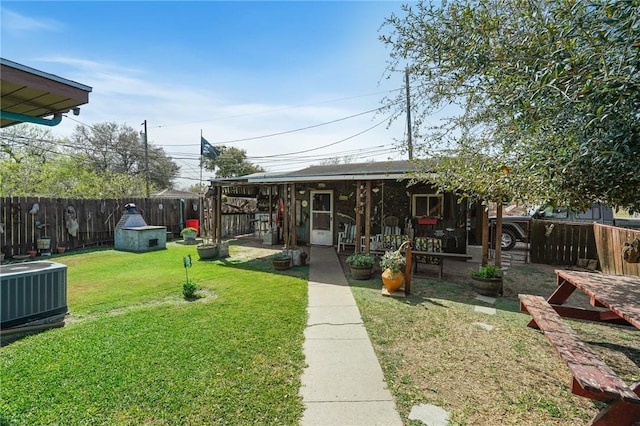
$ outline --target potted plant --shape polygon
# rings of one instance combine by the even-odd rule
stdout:
[[[218,245],[213,242],[210,238],[205,238],[203,242],[196,247],[200,259],[203,260],[213,259],[217,258],[219,253],[218,249]]]
[[[274,269],[279,270],[284,270],[289,269],[291,265],[292,258],[288,253],[281,252],[274,254],[271,259]]]
[[[382,274],[382,279],[385,289],[390,293],[399,289],[404,283],[404,274],[403,270],[406,264],[406,260],[404,255],[401,250],[403,249],[406,243],[405,241],[396,251],[386,251],[383,255],[380,261],[380,266],[383,271]]]
[[[372,269],[375,262],[374,256],[369,253],[354,253],[347,257],[346,261],[350,268],[351,275],[353,279],[360,280],[366,280],[371,278],[372,273]]]
[[[181,230],[181,234],[183,237],[185,242],[190,243],[194,243],[195,241],[197,231],[195,228],[191,227],[186,227]]]
[[[500,275],[500,271],[495,265],[487,265],[485,266],[481,266],[476,270],[471,270],[472,285],[475,291],[480,294],[494,297],[503,293],[503,285],[502,276]]]

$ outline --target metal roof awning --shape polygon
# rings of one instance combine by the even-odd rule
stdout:
[[[52,126],[60,123],[63,113],[73,110],[75,114],[79,113],[78,107],[88,103],[91,87],[16,63],[0,57],[0,87],[1,91],[0,108],[0,127],[5,127],[26,122],[44,125]]]

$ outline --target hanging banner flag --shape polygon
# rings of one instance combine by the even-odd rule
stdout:
[[[213,146],[203,137],[201,137],[201,156],[208,157],[206,158],[214,159],[220,155],[220,151]]]

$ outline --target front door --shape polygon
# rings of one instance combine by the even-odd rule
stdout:
[[[310,243],[316,245],[322,245],[329,246],[333,245],[333,193],[329,190],[311,191],[311,215],[310,226],[311,228]]]

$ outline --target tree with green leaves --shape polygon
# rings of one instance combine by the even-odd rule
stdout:
[[[54,137],[48,129],[44,127],[24,124],[4,128],[0,133],[0,196],[32,196],[82,198],[117,198],[144,195],[145,180],[143,175],[109,170],[97,170],[93,159],[78,151],[72,143],[65,139]]]
[[[168,157],[163,148],[148,143],[147,150],[147,160],[145,160],[145,149],[144,142],[137,131],[128,125],[120,125],[114,122],[97,123],[92,126],[77,126],[72,136],[74,151],[81,152],[88,161],[88,165],[100,175],[111,173],[145,177],[145,161],[148,161],[149,173],[149,180],[152,187],[158,189],[169,188],[173,186],[173,181],[178,175],[179,167]]]
[[[438,4],[423,2],[403,7],[403,16],[393,15],[386,20],[380,38],[390,49],[389,73],[409,71],[411,83],[412,115],[415,119],[414,144],[423,176],[435,171],[437,184],[444,190],[455,190],[472,198],[499,200],[511,198],[530,204],[551,201],[582,207],[593,201],[640,211],[640,2],[636,0],[596,0],[589,2],[570,0],[536,2],[527,0],[465,0]],[[440,122],[434,124],[432,116],[444,108],[454,112]],[[404,94],[398,94],[398,117],[405,112]]]
[[[233,147],[219,146],[215,146],[216,150],[220,153],[217,157],[213,158],[204,157],[203,162],[203,166],[206,170],[215,171],[215,177],[219,178],[224,177],[236,177],[264,171],[262,167],[253,164],[247,160],[245,150]]]

